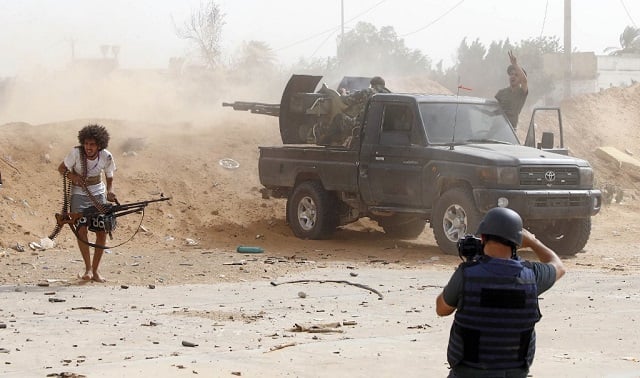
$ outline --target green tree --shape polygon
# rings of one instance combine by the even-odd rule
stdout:
[[[242,43],[238,56],[233,65],[238,70],[243,71],[248,74],[270,72],[276,70],[276,56],[272,49],[263,41],[250,41]]]
[[[195,45],[203,62],[209,69],[213,69],[217,67],[221,53],[220,41],[223,27],[225,23],[225,16],[220,7],[215,1],[212,0],[201,4],[199,9],[192,11],[189,19],[185,21],[182,28],[175,27],[176,34],[179,38],[187,40]]]
[[[622,48],[612,47],[605,49],[605,52],[609,52],[609,55],[619,55],[633,53],[640,53],[640,28],[629,26],[627,26],[622,33],[619,38],[620,46]]]
[[[506,70],[509,64],[507,52],[512,51],[517,56],[519,64],[526,70],[529,83],[535,83],[529,86],[531,100],[535,101],[553,88],[551,79],[545,76],[543,70],[543,54],[548,53],[561,52],[558,37],[540,37],[524,40],[513,45],[508,39],[504,41],[494,41],[490,44],[488,49],[477,39],[469,44],[464,38],[457,49],[457,59],[455,65],[445,70],[438,70],[434,73],[436,80],[453,92],[457,92],[460,86],[472,89],[470,93],[460,91],[460,94],[469,94],[477,96],[490,98],[494,96],[498,89],[508,85]]]
[[[281,73],[277,64],[276,56],[273,50],[265,42],[252,40],[253,41],[243,42],[237,53],[228,66],[226,72],[225,79],[237,85],[249,85],[254,90],[269,88],[279,81]]]
[[[343,73],[356,73],[360,75],[399,75],[428,74],[431,70],[431,62],[429,58],[418,50],[412,50],[406,47],[403,39],[399,38],[393,27],[389,26],[382,27],[378,30],[372,23],[359,22],[353,29],[344,34],[344,38],[338,40],[338,46],[335,69]]]

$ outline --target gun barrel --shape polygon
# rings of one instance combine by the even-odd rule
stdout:
[[[235,102],[223,102],[222,105],[224,107],[231,107],[237,111],[249,111],[255,114],[260,114],[274,116],[279,116],[280,104],[272,104],[256,102],[249,102],[237,101]]]
[[[172,198],[170,197],[163,197],[161,198],[144,201],[135,202],[131,203],[119,204],[113,207],[113,211],[119,211],[134,208],[143,208],[147,206],[147,205],[151,203],[170,200]]]

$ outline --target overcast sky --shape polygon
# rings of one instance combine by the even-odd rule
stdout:
[[[470,40],[478,39],[487,46],[491,41],[509,39],[513,42],[541,36],[558,36],[563,43],[564,0],[274,0],[218,0],[226,17],[222,37],[225,56],[229,56],[242,41],[257,40],[268,43],[283,64],[291,64],[300,57],[317,58],[335,55],[336,40],[341,30],[341,4],[344,4],[344,26],[346,32],[361,20],[378,26],[392,26],[410,49],[418,49],[431,58],[434,64],[442,60],[446,66],[451,65],[457,47],[463,38]],[[119,45],[121,68],[164,68],[171,56],[184,56],[189,50],[188,44],[175,36],[172,18],[180,26],[200,4],[197,0],[0,0],[0,77],[14,75],[37,68],[59,69],[70,61],[72,44],[77,58],[95,58],[101,56],[100,45]],[[572,5],[572,48],[581,51],[591,51],[601,55],[606,47],[619,47],[619,36],[627,25],[638,27],[640,20],[640,0],[573,0]]]

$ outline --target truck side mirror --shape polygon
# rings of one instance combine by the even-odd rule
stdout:
[[[543,132],[542,135],[540,143],[538,144],[538,148],[547,149],[552,149],[554,146],[554,134],[551,132]]]

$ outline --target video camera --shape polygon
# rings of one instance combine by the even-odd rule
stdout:
[[[457,245],[458,252],[461,259],[468,261],[473,261],[484,254],[483,250],[483,246],[482,239],[478,238],[471,234],[467,234],[462,238],[458,240]]]

